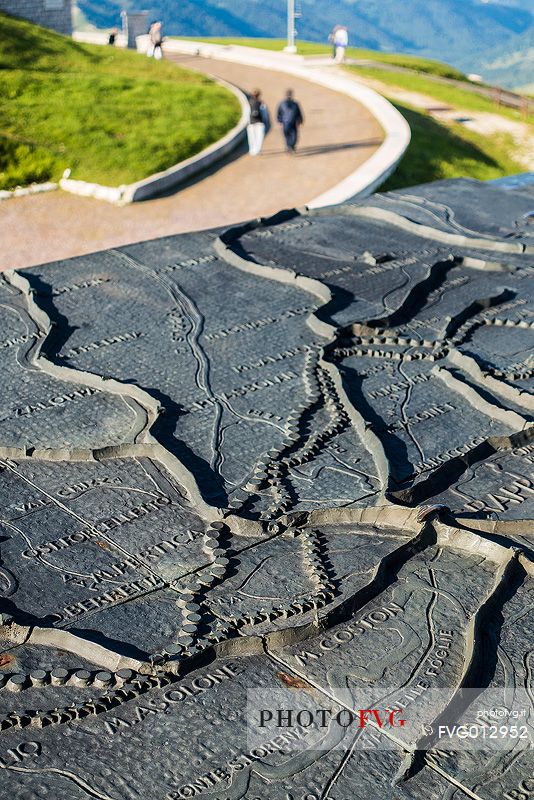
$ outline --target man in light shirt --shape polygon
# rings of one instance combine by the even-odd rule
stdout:
[[[334,37],[334,43],[336,55],[335,59],[338,64],[344,61],[346,48],[348,45],[348,32],[347,28],[343,26],[339,26],[335,32]]]

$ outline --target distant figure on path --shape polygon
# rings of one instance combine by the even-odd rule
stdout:
[[[345,52],[348,45],[348,31],[346,27],[342,26],[336,26],[334,37],[335,59],[337,63],[342,63],[345,58]]]
[[[336,25],[331,32],[328,37],[329,44],[330,42],[332,46],[332,57],[335,61],[336,55],[336,45],[335,41],[337,32],[340,27],[339,25]]]
[[[270,125],[269,113],[267,107],[261,98],[261,93],[259,89],[255,89],[249,99],[250,111],[249,123],[247,127],[247,135],[250,155],[255,156],[260,154],[263,144],[264,138],[269,129]]]
[[[115,26],[110,32],[108,40],[108,44],[112,46],[116,45],[116,38],[118,34],[118,30]]]
[[[285,139],[287,152],[294,153],[298,138],[298,132],[299,128],[304,122],[303,114],[299,105],[293,98],[293,90],[288,89],[286,93],[286,98],[279,104],[277,112],[277,120],[281,125]]]
[[[162,45],[163,41],[162,28],[162,24],[160,21],[156,21],[150,26],[149,35],[149,44],[147,54],[149,57],[153,57],[157,60],[160,60],[163,56]]]

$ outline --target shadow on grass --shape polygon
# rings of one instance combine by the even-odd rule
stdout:
[[[38,70],[42,68],[49,72],[50,62],[40,67],[39,60],[48,57],[58,57],[58,65],[64,61],[66,52],[76,53],[89,61],[93,62],[98,60],[97,56],[89,51],[81,44],[66,36],[61,36],[55,33],[14,15],[8,15],[0,12],[2,31],[0,39],[0,69],[26,69]]]
[[[497,177],[501,174],[501,165],[490,155],[471,141],[458,135],[449,126],[439,123],[426,114],[422,114],[398,104],[394,104],[409,123],[412,133],[411,142],[402,160],[394,174],[380,187],[380,191],[388,191],[437,180],[465,175],[469,172],[469,176],[481,179]]]
[[[30,143],[12,140],[0,134],[0,190],[11,190],[18,186],[22,186],[33,183],[40,183],[51,180],[54,176],[55,162],[53,155],[48,152],[43,148]]]

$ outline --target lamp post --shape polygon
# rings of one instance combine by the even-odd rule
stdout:
[[[288,0],[287,9],[287,45],[284,49],[285,52],[296,54],[297,50],[295,44],[295,0]]]

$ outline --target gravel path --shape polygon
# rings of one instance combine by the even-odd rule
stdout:
[[[182,232],[227,225],[258,216],[268,215],[280,209],[303,205],[343,179],[371,156],[383,139],[380,125],[368,111],[352,99],[312,83],[267,70],[208,59],[185,56],[172,59],[184,65],[225,79],[246,90],[260,87],[273,117],[277,103],[290,85],[302,105],[306,120],[297,156],[285,154],[278,126],[274,124],[261,157],[253,158],[244,153],[236,154],[221,167],[171,196],[120,208],[101,201],[68,194],[61,191],[8,200],[0,204],[0,269],[24,267],[83,254],[124,244]]]

